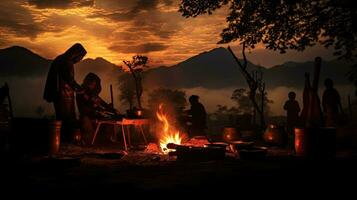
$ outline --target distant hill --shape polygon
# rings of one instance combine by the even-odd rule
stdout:
[[[198,87],[213,88],[221,88],[235,86],[244,84],[245,81],[234,59],[225,48],[217,48],[210,51],[199,54],[171,67],[162,67],[149,70],[146,75],[146,80],[148,84],[162,86],[182,88]],[[255,70],[259,68],[250,62],[248,64],[249,70]],[[259,67],[264,71],[267,69]]]
[[[102,58],[98,57],[99,58],[93,59],[89,58],[84,60],[77,64],[75,68],[76,74],[76,78],[78,82],[81,82],[87,73],[91,72],[96,73],[97,75],[103,79],[110,79],[110,82],[114,82],[113,81],[117,82],[118,77],[123,73],[122,69],[118,66]]]
[[[244,78],[240,72],[237,64],[230,54],[226,49],[221,47],[199,54],[173,66],[169,67],[164,66],[148,70],[145,74],[144,83],[151,86],[156,87],[188,88],[197,87],[202,87],[210,89],[216,89],[230,87],[245,87],[246,83]],[[0,68],[1,76],[14,76],[23,77],[46,76],[51,61],[40,56],[23,47],[14,46],[4,49],[0,49]],[[287,62],[283,64],[269,68],[254,65],[253,63],[248,62],[248,71],[260,69],[264,74],[264,79],[267,86],[271,88],[279,86],[298,87],[302,87],[304,83],[304,72],[313,72],[313,62]],[[104,79],[108,79],[112,82],[117,82],[122,72],[119,67],[102,58],[92,59],[88,58],[79,63],[75,68],[77,81],[81,82],[86,74],[90,72],[96,73]],[[338,61],[323,61],[321,72],[321,82],[327,77],[332,78],[338,84],[349,84],[345,75],[349,70],[349,64]]]
[[[229,105],[230,96],[233,88],[241,88],[247,86],[245,80],[241,74],[237,65],[228,51],[224,48],[217,48],[210,51],[204,52],[175,65],[170,67],[162,67],[150,69],[145,72],[144,83],[145,92],[156,87],[169,87],[179,89],[185,89],[189,94],[190,88],[192,93],[199,94],[205,102],[209,110],[212,112],[217,104],[224,104]],[[27,49],[19,46],[15,46],[4,49],[0,49],[0,86],[5,82],[9,82],[11,97],[12,95],[15,116],[37,116],[36,109],[40,106],[46,109],[46,114],[53,115],[53,110],[52,105],[44,101],[42,97],[46,76],[52,61],[34,53]],[[283,86],[298,88],[302,88],[304,84],[304,74],[306,71],[311,72],[313,69],[313,62],[288,62],[268,69],[266,68],[257,66],[252,63],[248,64],[249,71],[259,69],[264,72],[264,79],[271,93],[275,88],[279,89],[280,93],[272,93],[271,99],[275,102],[275,112],[281,113],[282,98],[281,93],[289,92],[276,87]],[[123,77],[128,75],[122,71],[119,67],[102,58],[98,58],[94,59],[88,58],[77,64],[75,68],[76,79],[78,83],[82,82],[85,75],[90,72],[98,74],[102,80],[102,89],[101,97],[109,102],[110,99],[109,86],[113,84],[114,94],[114,100],[116,107],[125,110],[126,106],[121,104],[119,98],[118,84]],[[338,61],[329,61],[322,63],[320,86],[325,78],[329,77],[336,81],[334,83],[344,86],[350,84],[344,76],[349,70],[349,64]],[[348,87],[341,87],[340,91]],[[296,91],[301,93],[301,90],[297,89]]]
[[[46,74],[51,61],[44,58],[23,47],[15,46],[3,49],[0,49],[0,76],[14,76],[25,77],[42,76]]]
[[[311,61],[307,62],[287,62],[282,65],[275,66],[267,70],[264,76],[269,87],[285,86],[290,87],[303,87],[304,83],[304,72],[310,72],[311,81],[313,76],[314,63]],[[323,61],[322,63],[320,79],[320,87],[326,78],[330,78],[334,80],[336,84],[342,85],[351,84],[347,79],[346,75],[350,70],[350,64],[340,61],[335,60],[331,61]]]
[[[23,47],[14,46],[4,49],[0,49],[0,76],[4,77],[8,76],[17,77],[44,77],[46,76],[52,61],[53,60],[46,59]],[[88,58],[80,62],[75,68],[76,73],[76,77],[80,83],[87,73],[92,72],[97,74],[101,76],[113,75],[123,72],[120,68],[114,64],[102,58],[98,58],[94,59]]]
[[[211,89],[216,89],[230,87],[243,87],[247,86],[246,82],[239,69],[239,67],[229,52],[229,51],[224,48],[217,48],[210,51],[199,54],[171,67],[162,67],[153,69],[148,71],[146,77],[146,81],[148,84],[160,86],[182,88],[203,87]],[[265,81],[268,88],[272,88],[282,86],[301,88],[304,84],[304,72],[310,72],[312,77],[314,65],[312,61],[308,62],[287,62],[282,65],[275,66],[271,68],[268,68],[257,66],[250,62],[248,62],[248,71],[259,70],[263,72]],[[341,85],[350,84],[346,78],[346,74],[350,69],[350,64],[338,61],[323,61],[320,78],[320,82],[321,82],[328,77],[333,79],[336,83]]]

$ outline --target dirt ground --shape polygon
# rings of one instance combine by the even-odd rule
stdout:
[[[75,193],[81,196],[120,194],[130,191],[130,195],[152,194],[178,192],[182,194],[189,192],[208,194],[248,193],[250,191],[273,191],[277,192],[285,191],[323,191],[340,188],[347,191],[355,186],[357,163],[357,152],[351,150],[339,151],[335,158],[324,160],[310,160],[299,158],[284,149],[270,148],[266,159],[252,160],[237,159],[230,157],[223,160],[195,162],[177,161],[173,158],[161,155],[144,153],[143,151],[133,151],[126,154],[114,148],[86,148],[73,146],[62,150],[62,154],[56,157],[40,156],[24,156],[20,158],[5,158],[1,168],[1,190],[14,194],[55,194],[62,195],[68,193]]]

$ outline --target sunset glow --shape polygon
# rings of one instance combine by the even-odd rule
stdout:
[[[0,1],[0,49],[15,45],[25,47],[47,58],[52,59],[76,42],[82,43],[88,51],[87,58],[102,57],[116,64],[122,64],[121,61],[129,59],[136,54],[144,54],[149,57],[149,66],[173,65],[197,54],[219,47],[216,43],[220,40],[220,32],[225,27],[226,7],[211,15],[206,15],[188,19],[182,17],[178,10],[179,0],[155,0],[151,1],[141,0],[130,1],[122,0],[117,1],[103,0],[76,0],[64,1],[57,0],[49,1],[27,0]],[[297,55],[296,53],[284,55],[266,50],[259,46],[248,57],[255,63],[267,66],[281,63],[285,60],[306,59],[312,57],[317,48],[321,56],[321,47],[317,47],[303,54]],[[231,44],[235,51],[239,52],[239,42]],[[328,51],[324,51],[326,56],[330,55]]]

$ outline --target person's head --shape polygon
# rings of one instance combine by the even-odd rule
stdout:
[[[199,103],[198,102],[199,96],[195,95],[191,95],[189,98],[190,105],[191,104]]]
[[[65,54],[73,63],[73,64],[77,63],[83,59],[83,58],[87,53],[87,52],[84,48],[80,43],[76,43],[65,52]]]
[[[291,100],[295,100],[296,97],[296,93],[292,91],[288,93],[288,98]]]
[[[326,79],[325,80],[324,84],[326,88],[333,88],[334,84],[332,80],[333,79],[328,78]]]
[[[87,89],[97,94],[99,94],[101,91],[101,81],[99,77],[95,74],[90,72],[90,73],[87,74],[84,79],[83,82],[82,86],[86,89]]]

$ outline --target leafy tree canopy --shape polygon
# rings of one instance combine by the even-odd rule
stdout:
[[[241,88],[233,91],[231,98],[237,105],[236,110],[240,112],[238,113],[245,114],[251,114],[254,108],[249,98],[249,91],[243,88]],[[273,103],[273,101],[267,98],[266,94],[265,93],[264,100],[265,114],[267,114],[271,111],[270,110],[269,104]],[[262,96],[259,92],[256,96],[256,101],[257,101],[260,106],[262,102]]]
[[[320,43],[327,47],[333,45],[335,50],[334,52],[339,58],[352,59],[356,57],[357,35],[357,10],[353,0],[181,0],[179,11],[185,17],[195,17],[202,14],[211,14],[216,10],[226,5],[228,6],[230,11],[227,17],[227,27],[222,31],[220,43],[228,43],[237,40],[244,43],[251,49],[260,43],[264,44],[267,49],[277,50],[283,53],[288,49],[292,49],[302,51],[307,47]]]

